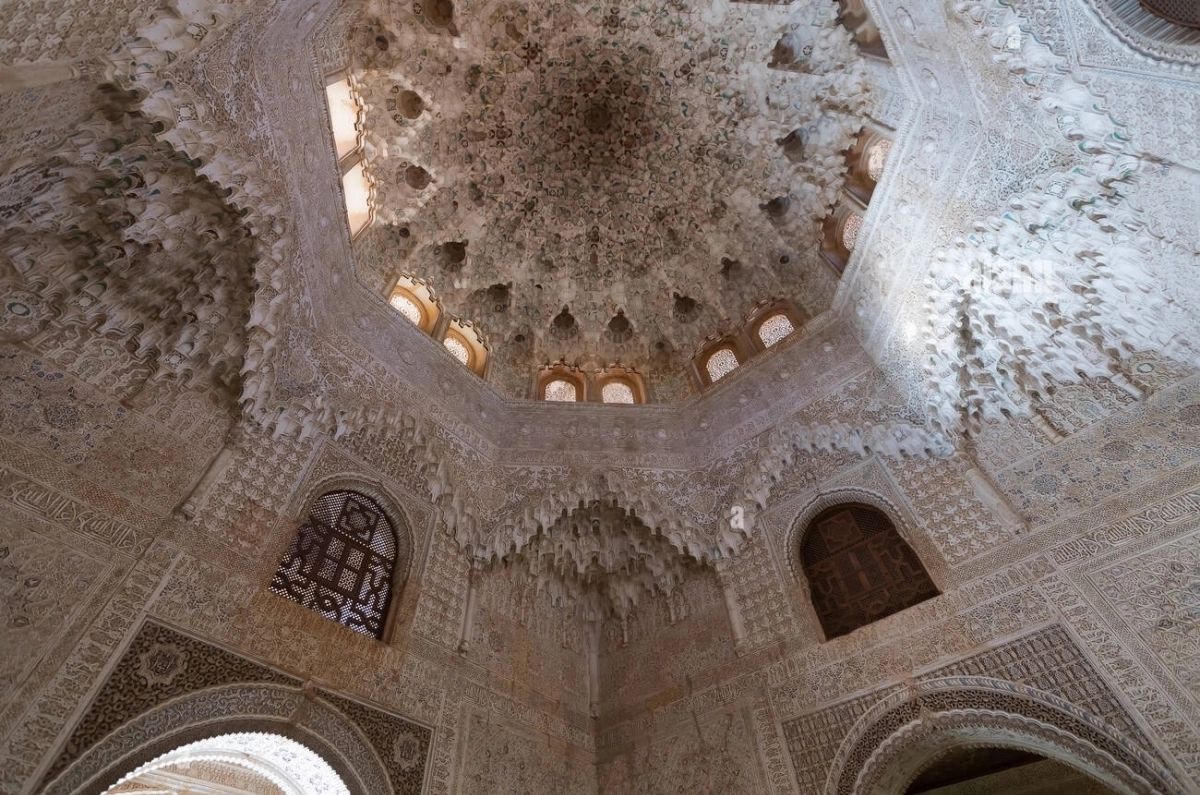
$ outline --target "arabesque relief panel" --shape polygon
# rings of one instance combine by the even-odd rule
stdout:
[[[161,707],[188,721],[182,687],[255,686],[256,696],[205,703],[279,710],[337,733],[356,720],[399,793],[805,793],[847,787],[857,721],[882,703],[987,709],[1013,694],[953,698],[931,682],[1001,680],[998,689],[1049,694],[1129,742],[1123,753],[1165,792],[1200,792],[1200,649],[1197,645],[1200,400],[1195,374],[1195,75],[1137,56],[1080,14],[1048,2],[868,3],[891,58],[866,63],[832,7],[764,3],[608,9],[495,2],[251,4],[70,0],[48,13],[15,0],[0,15],[0,598],[0,683],[0,792],[24,795],[104,738],[151,735],[136,714]],[[412,563],[383,641],[367,638],[267,591],[311,491],[331,477],[388,492],[412,524]],[[797,513],[820,495],[855,492],[886,502],[942,594],[844,636],[822,642],[789,541]],[[508,566],[522,551],[585,551],[569,515],[619,513],[623,556],[607,569],[583,554],[547,558],[612,583],[651,570],[619,615],[581,615],[546,566]],[[845,150],[868,115],[892,125],[892,150],[841,278],[821,260],[812,227],[844,200]],[[521,401],[534,369],[555,356],[641,365],[661,406],[557,406]],[[792,337],[700,393],[684,368],[695,346],[731,330],[755,301],[788,294],[813,315]],[[388,307],[383,291],[402,270],[433,280],[451,312],[480,321],[497,359],[482,381]],[[352,241],[324,102],[324,77],[343,69],[361,105],[359,153],[371,170],[375,228]],[[64,79],[17,92],[13,82]]]

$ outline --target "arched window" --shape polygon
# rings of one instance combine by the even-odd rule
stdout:
[[[398,312],[419,328],[428,333],[432,333],[441,314],[441,308],[430,287],[425,283],[410,276],[404,275],[398,277],[389,294],[389,303]]]
[[[342,79],[326,85],[326,94],[329,110],[331,127],[334,139],[336,155],[340,161],[345,159],[359,148],[359,122],[362,112],[357,100],[354,96],[348,79]]]
[[[793,332],[794,328],[788,316],[781,312],[770,316],[758,326],[757,334],[764,347],[769,348],[785,338]]]
[[[270,585],[271,590],[359,632],[378,638],[382,637],[397,555],[396,531],[379,505],[372,499],[353,491],[334,491],[321,496],[314,504],[305,523],[300,526]]]
[[[857,213],[851,212],[845,218],[841,232],[841,240],[844,247],[848,252],[852,252],[855,248],[862,226],[862,216]]]
[[[877,183],[882,176],[892,144],[889,139],[881,137],[868,147],[866,162],[867,174],[872,181]]]
[[[595,384],[584,370],[564,362],[560,361],[540,367],[537,375],[535,396],[537,399],[554,402],[584,402],[594,398]]]
[[[612,380],[602,386],[602,401],[605,403],[614,403],[631,404],[635,403],[635,399],[633,389],[628,383],[618,380]]]
[[[415,325],[419,327],[423,327],[425,322],[424,312],[420,304],[409,295],[402,291],[398,290],[393,293],[389,303],[402,315]]]
[[[722,347],[712,353],[705,362],[705,367],[710,378],[714,383],[738,367],[740,363],[732,348]]]
[[[863,213],[867,207],[853,194],[843,193],[841,201],[825,219],[822,225],[821,255],[840,277],[849,263],[863,226]]]
[[[646,395],[645,384],[640,374],[636,371],[617,364],[613,364],[594,374],[595,383],[599,388],[599,397],[602,402],[610,404],[641,404],[646,402]]]
[[[458,360],[463,364],[469,366],[471,354],[469,347],[458,334],[448,333],[443,342],[445,348]]]
[[[828,640],[840,636],[939,594],[917,556],[896,530],[890,519],[878,509],[860,504],[843,504],[825,510],[808,525],[800,541],[799,558],[810,585],[812,601]]]
[[[373,188],[372,181],[366,170],[359,141],[359,119],[363,111],[354,95],[349,79],[339,79],[327,84],[326,93],[335,150],[342,179],[343,194],[351,237],[358,235],[370,222],[373,214],[372,192]]]
[[[548,382],[545,387],[544,394],[544,399],[548,401],[563,402],[575,402],[579,400],[578,392],[576,384],[571,381],[564,378],[558,378]]]
[[[488,349],[477,327],[469,321],[451,319],[446,329],[442,342],[447,351],[456,359],[479,376],[484,377],[488,355]]]

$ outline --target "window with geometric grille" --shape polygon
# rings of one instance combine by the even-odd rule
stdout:
[[[1169,21],[1185,27],[1200,28],[1200,5],[1194,0],[1141,0],[1141,4],[1152,13]]]
[[[800,541],[799,557],[810,586],[813,605],[819,617],[827,639],[840,636],[939,594],[916,554],[900,535],[887,515],[872,507],[859,504],[843,504],[825,510],[810,523]]]
[[[335,491],[323,495],[314,504],[305,522],[298,530],[270,585],[270,590],[361,633],[377,638],[382,637],[397,555],[397,541],[394,528],[379,505],[372,499],[353,491]]]
[[[794,327],[786,313],[779,312],[770,316],[759,324],[757,334],[764,347],[769,348],[788,336],[794,331]]]
[[[545,386],[544,393],[544,399],[548,401],[559,402],[577,402],[579,398],[577,385],[569,380],[561,378],[549,381]]]
[[[705,367],[712,382],[714,383],[738,367],[740,363],[732,348],[722,347],[710,354],[705,363]]]

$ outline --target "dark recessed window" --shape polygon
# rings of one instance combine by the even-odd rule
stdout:
[[[830,508],[819,515],[810,523],[801,540],[799,554],[811,590],[812,602],[828,639],[840,636],[939,594],[916,554],[900,535],[887,515],[871,506],[847,504]]]

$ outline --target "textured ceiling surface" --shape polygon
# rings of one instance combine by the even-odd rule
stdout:
[[[559,360],[595,369],[616,362],[639,368],[652,379],[658,401],[687,394],[686,361],[703,338],[734,325],[759,300],[790,297],[811,316],[829,307],[837,279],[818,259],[818,220],[828,213],[844,177],[844,153],[860,127],[869,91],[867,71],[829,5],[672,4],[610,7],[588,4],[465,3],[456,9],[444,1],[429,6],[376,2],[350,29],[351,78],[362,103],[364,152],[376,187],[376,245],[361,247],[390,278],[406,272],[427,281],[451,313],[478,323],[494,351],[492,379],[504,393],[523,398],[537,365]]]
[[[815,262],[813,224],[839,189],[844,145],[890,78],[855,56],[842,31],[804,5],[716,4],[701,14],[676,5],[655,13],[544,8],[373,6],[340,31],[333,73],[347,65],[364,106],[363,149],[377,185],[377,239],[351,241],[329,223],[341,211],[320,82],[289,73],[297,51],[289,32],[307,12],[284,5],[243,20],[197,55],[200,29],[222,30],[216,17],[166,17],[96,68],[108,83],[84,118],[65,117],[45,162],[18,160],[0,189],[12,263],[5,263],[4,339],[53,346],[88,327],[107,335],[103,355],[144,380],[215,383],[214,404],[231,403],[279,436],[368,438],[419,493],[429,493],[460,549],[480,561],[525,555],[531,577],[572,599],[625,605],[634,594],[667,590],[685,568],[738,555],[787,473],[828,453],[908,458],[1009,455],[978,441],[1019,417],[1039,436],[1012,444],[1023,451],[1058,442],[1077,425],[1062,417],[1060,388],[1104,382],[1133,402],[1153,391],[1145,351],[1195,363],[1194,225],[1178,207],[1194,207],[1194,186],[1161,166],[1121,119],[1135,117],[1120,95],[1102,99],[1008,9],[970,2],[938,23],[970,69],[917,60],[894,79],[923,75],[896,126],[895,149],[832,310],[808,323],[794,345],[780,346],[694,401],[633,411],[503,400],[388,307],[378,278],[370,293],[339,274],[410,270],[432,282],[449,310],[480,322],[496,348],[498,382],[516,395],[538,362],[555,356],[613,358],[679,377],[689,347],[776,289],[814,315],[831,302],[832,276]],[[933,58],[934,48],[898,45],[929,30],[901,17],[896,59]],[[969,487],[1012,527],[1016,514],[978,471]],[[1014,110],[985,126],[973,115],[979,107]],[[110,381],[135,396],[143,381],[113,374]],[[843,387],[851,378],[870,385],[869,398]],[[1153,230],[1175,224],[1177,242]]]

